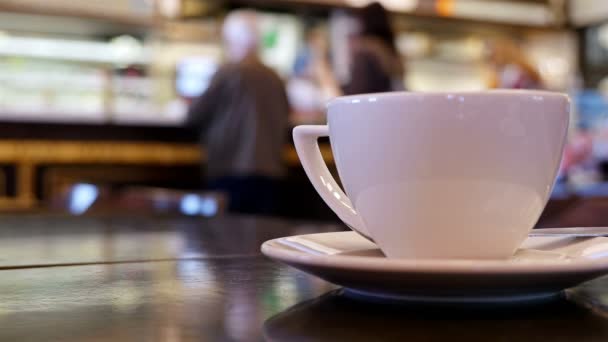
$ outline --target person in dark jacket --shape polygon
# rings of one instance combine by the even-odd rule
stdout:
[[[240,10],[231,13],[225,20],[223,27],[223,37],[226,49],[227,62],[215,73],[206,92],[193,102],[188,114],[188,125],[197,129],[200,133],[200,140],[206,152],[206,177],[210,189],[225,192],[228,196],[228,209],[234,212],[269,215],[276,214],[280,183],[286,172],[286,168],[283,162],[283,150],[287,142],[289,106],[283,81],[276,73],[261,62],[257,54],[258,42],[258,26],[255,12]]]

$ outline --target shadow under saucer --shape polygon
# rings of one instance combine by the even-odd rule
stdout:
[[[437,303],[431,304],[377,303],[353,299],[342,289],[329,292],[318,298],[300,303],[268,319],[264,324],[264,337],[269,341],[337,341],[452,340],[456,338],[466,340],[504,340],[508,341],[535,340],[568,341],[593,340],[608,340],[608,320],[576,303],[569,301],[562,295],[542,302],[487,304],[464,304]]]

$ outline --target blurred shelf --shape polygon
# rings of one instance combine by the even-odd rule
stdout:
[[[45,112],[45,113],[21,111],[4,111],[0,113],[0,122],[14,123],[18,124],[37,123],[60,124],[93,124],[98,125],[103,124],[109,121],[109,116],[105,113],[92,113],[85,115],[81,113],[74,113],[72,114],[64,112]]]
[[[413,20],[432,21],[443,23],[470,24],[478,24],[490,27],[513,29],[526,29],[549,30],[562,29],[566,27],[565,18],[561,19],[556,18],[552,21],[548,19],[552,14],[549,3],[542,1],[503,1],[507,3],[511,2],[517,6],[522,4],[534,6],[531,11],[524,11],[525,15],[538,14],[537,22],[526,22],[523,16],[516,16],[510,21],[504,18],[504,14],[500,13],[493,18],[489,15],[485,16],[481,14],[485,10],[477,8],[471,13],[444,15],[438,13],[436,7],[436,1],[415,1],[415,8],[404,10],[397,10],[391,11],[400,17]],[[248,6],[256,8],[277,9],[281,10],[294,9],[309,12],[325,13],[333,8],[356,8],[355,4],[365,3],[365,1],[350,0],[228,0],[229,3],[240,6]],[[484,13],[494,13],[496,9],[492,1],[476,1],[477,5],[483,4],[491,6]],[[407,1],[386,1],[396,6],[406,6]],[[466,6],[469,12],[470,6]],[[540,9],[542,13],[538,13]]]
[[[82,8],[69,8],[58,6],[41,5],[40,3],[30,3],[19,1],[6,1],[0,1],[0,12],[7,12],[19,14],[23,14],[58,17],[77,18],[81,20],[97,20],[134,28],[143,28],[148,29],[158,27],[159,23],[158,17],[154,15],[145,16],[113,13],[108,13],[103,11],[89,10]]]
[[[40,112],[18,111],[0,111],[0,123],[31,124],[47,124],[51,125],[55,124],[78,125],[113,125],[118,126],[157,127],[179,127],[186,118],[160,114],[130,113],[115,113],[93,112],[84,114],[76,111],[54,111]]]

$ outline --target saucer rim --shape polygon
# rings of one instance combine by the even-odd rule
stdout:
[[[283,239],[314,235],[318,236],[334,234],[337,232],[306,234],[282,237],[266,241],[261,245],[261,252],[269,258],[285,263],[327,268],[334,268],[363,271],[401,273],[435,273],[440,272],[446,274],[450,273],[461,274],[510,274],[517,273],[521,274],[578,273],[600,272],[608,270],[608,258],[596,259],[586,259],[582,257],[561,262],[557,259],[551,262],[527,263],[521,263],[505,262],[508,260],[470,259],[451,260],[441,259],[393,259],[365,256],[333,255],[318,255],[291,248],[279,242]]]

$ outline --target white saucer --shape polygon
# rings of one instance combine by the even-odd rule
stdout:
[[[435,260],[387,259],[375,244],[353,232],[337,232],[294,236],[266,241],[262,246],[262,252],[269,257],[346,288],[349,293],[370,298],[441,302],[504,302],[536,300],[551,297],[565,289],[608,273],[608,238],[530,237],[510,260]]]

